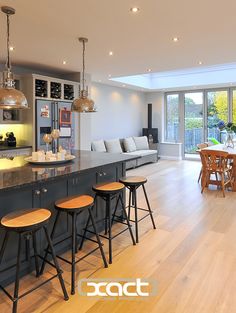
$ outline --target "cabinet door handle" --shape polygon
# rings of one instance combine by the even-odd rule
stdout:
[[[98,173],[99,177],[103,176],[103,173],[99,172],[101,173]]]
[[[35,190],[35,195],[40,195],[41,191],[40,193],[40,190]]]
[[[42,188],[42,192],[45,193],[47,193],[48,190],[46,188]]]

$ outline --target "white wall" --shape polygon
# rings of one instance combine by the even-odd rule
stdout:
[[[91,137],[92,141],[102,139],[122,138],[132,136],[141,135],[142,131],[142,128],[146,126],[146,121],[147,117],[145,104],[146,104],[145,94],[142,92],[135,91],[124,88],[115,87],[97,83],[92,83],[91,92],[91,97],[95,102],[98,112],[91,114]]]

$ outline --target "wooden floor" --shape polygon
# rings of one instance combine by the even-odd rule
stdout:
[[[226,192],[226,198],[222,198],[222,193],[214,189],[208,190],[201,195],[197,180],[201,163],[192,161],[164,161],[146,166],[127,172],[131,175],[144,175],[148,177],[147,189],[155,215],[158,230],[152,230],[150,221],[146,219],[140,226],[141,235],[140,242],[137,246],[132,246],[130,239],[126,233],[116,239],[114,247],[115,255],[113,264],[107,269],[103,268],[99,253],[82,262],[78,267],[77,279],[86,277],[99,278],[151,278],[156,280],[158,284],[158,291],[156,297],[150,297],[147,302],[141,299],[133,301],[129,300],[111,301],[86,298],[78,295],[71,296],[68,302],[63,301],[58,283],[54,280],[43,288],[21,300],[19,304],[19,313],[86,313],[130,312],[143,313],[227,313],[236,312],[236,193]],[[0,296],[0,313],[10,312],[11,304],[1,291]],[[63,263],[64,275],[67,289],[69,290],[70,274],[68,266]],[[32,285],[33,280],[29,276],[21,282],[24,289]],[[141,204],[145,201],[141,195]],[[107,243],[105,242],[106,251],[107,253]]]

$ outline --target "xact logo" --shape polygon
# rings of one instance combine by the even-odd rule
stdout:
[[[83,279],[79,280],[78,289],[80,296],[93,297],[102,297],[103,299],[112,300],[119,298],[120,299],[126,299],[130,300],[139,298],[139,299],[146,299],[151,296],[157,295],[157,282],[153,280],[149,279],[142,279],[138,278],[136,279],[127,279],[121,278],[119,279]]]

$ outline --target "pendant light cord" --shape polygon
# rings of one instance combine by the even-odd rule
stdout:
[[[85,41],[83,41],[83,62],[82,77],[82,90],[84,90],[85,84]]]
[[[11,69],[10,56],[10,21],[9,14],[7,14],[7,68],[10,69]]]

